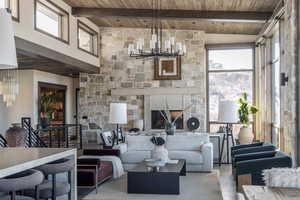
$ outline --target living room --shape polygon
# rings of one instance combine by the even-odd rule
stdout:
[[[0,20],[0,86],[0,148],[1,159],[0,164],[0,199],[81,199],[85,200],[162,199],[205,199],[209,200],[300,199],[300,172],[298,168],[300,158],[299,114],[298,109],[299,93],[299,6],[297,0],[265,0],[261,1],[221,0],[214,1],[202,0],[157,0],[137,1],[133,0],[89,1],[65,0],[0,0],[1,15]]]

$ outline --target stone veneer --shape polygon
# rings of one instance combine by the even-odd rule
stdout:
[[[202,131],[206,130],[206,80],[204,39],[206,34],[202,31],[182,30],[172,30],[167,33],[165,31],[163,37],[175,36],[177,41],[183,41],[187,46],[188,54],[182,58],[182,80],[165,80],[163,81],[153,80],[154,74],[154,70],[153,59],[140,59],[130,58],[127,53],[128,44],[135,42],[139,38],[145,38],[145,41],[149,41],[150,33],[149,29],[119,28],[101,28],[101,43],[100,56],[101,68],[99,74],[80,74],[80,119],[83,116],[88,116],[90,122],[95,122],[105,129],[112,128],[108,123],[109,107],[110,102],[126,102],[128,105],[128,124],[125,128],[130,128],[134,126],[134,120],[143,119],[144,113],[144,95],[131,96],[129,95],[124,96],[114,95],[111,94],[112,89],[129,88],[133,89],[154,88],[177,88],[200,87],[200,94],[190,95],[185,95],[183,99],[189,99],[195,106],[185,115],[197,117],[200,121]]]

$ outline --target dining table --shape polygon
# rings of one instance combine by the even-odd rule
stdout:
[[[76,175],[77,175],[76,171],[77,151],[76,149],[64,148],[0,148],[0,179],[9,176],[31,169],[41,166],[45,164],[65,158],[74,159],[74,169],[71,174],[72,174],[71,186],[72,194],[72,200],[77,200],[77,179]],[[64,177],[62,176],[61,178],[66,178],[66,176]]]
[[[246,200],[300,200],[300,188],[294,188],[274,187],[261,186],[251,185],[244,185],[243,187],[243,191]]]

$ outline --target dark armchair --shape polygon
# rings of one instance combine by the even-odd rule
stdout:
[[[279,151],[267,151],[265,152],[260,152],[254,153],[242,154],[235,156],[234,167],[234,174],[238,190],[238,191],[242,191],[241,190],[242,185],[264,185],[263,177],[262,173],[264,169],[279,168],[288,167],[288,168],[292,167],[292,161],[291,157],[284,153]]]
[[[235,156],[241,154],[253,153],[258,152],[271,151],[275,151],[276,149],[276,148],[273,144],[266,142],[259,142],[257,143],[241,145],[238,145],[231,148],[231,157],[233,160]]]

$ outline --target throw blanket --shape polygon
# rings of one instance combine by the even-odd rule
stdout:
[[[81,158],[97,158],[103,161],[108,161],[112,162],[113,166],[113,178],[115,179],[121,177],[124,173],[124,171],[122,163],[119,157],[113,156],[93,156],[85,155],[83,156],[78,157]]]

